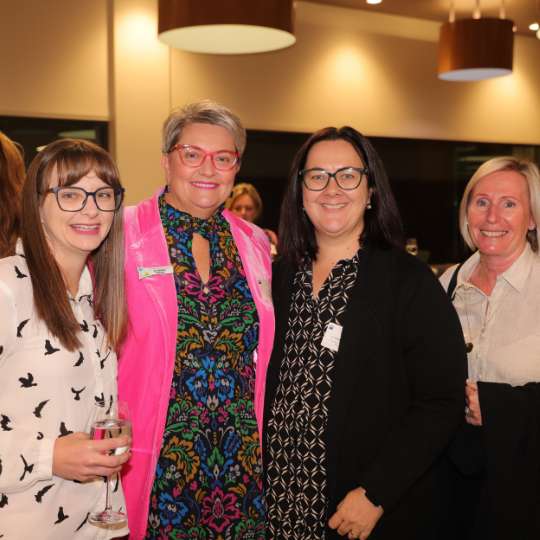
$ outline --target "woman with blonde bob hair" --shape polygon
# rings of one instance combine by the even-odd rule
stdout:
[[[450,501],[448,521],[443,538],[486,539],[512,538],[527,539],[540,536],[540,441],[537,435],[540,429],[540,307],[540,263],[537,227],[540,217],[540,174],[537,166],[529,160],[512,157],[496,157],[481,165],[465,188],[460,207],[460,229],[465,242],[474,252],[463,264],[450,268],[440,279],[452,299],[461,322],[468,353],[467,403],[463,424],[449,450]]]
[[[15,244],[16,240],[20,232],[20,194],[24,180],[25,170],[23,156],[17,145],[0,131],[0,248],[0,257],[14,254]]]
[[[117,397],[115,350],[121,342],[126,324],[123,279],[122,205],[123,191],[116,166],[107,152],[94,144],[80,140],[63,139],[49,144],[31,162],[23,191],[22,218],[22,241],[18,241],[15,255],[0,260],[0,378],[2,385],[0,396],[0,506],[3,510],[0,531],[7,538],[74,539],[107,539],[127,534],[127,527],[105,530],[88,523],[88,514],[105,508],[105,491],[102,477],[116,474],[129,457],[129,452],[116,456],[114,451],[129,444],[127,436],[90,441],[88,433],[96,412],[96,402],[104,402],[111,410]],[[126,508],[122,490],[119,486],[109,500],[114,509]]]

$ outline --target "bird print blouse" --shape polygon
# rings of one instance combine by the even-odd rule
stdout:
[[[70,299],[74,314],[80,325],[81,348],[72,352],[65,350],[35,313],[31,281],[26,263],[19,243],[17,255],[0,260],[0,540],[42,539],[109,539],[127,534],[127,528],[113,530],[96,527],[87,522],[88,513],[104,509],[105,503],[105,485],[103,479],[81,483],[54,476],[52,472],[53,450],[56,438],[75,432],[89,432],[97,401],[105,399],[110,405],[116,398],[116,355],[108,346],[102,325],[95,319],[92,302],[92,283],[89,271],[86,267],[80,279],[78,294]],[[111,479],[111,495],[113,510],[126,508],[120,483]]]

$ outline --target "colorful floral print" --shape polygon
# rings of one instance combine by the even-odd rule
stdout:
[[[151,495],[147,539],[259,540],[265,538],[265,512],[262,494],[262,474],[260,445],[253,403],[255,371],[253,359],[258,339],[258,321],[256,309],[229,227],[220,210],[208,220],[200,220],[167,205],[162,197],[160,201],[160,211],[174,271],[179,312],[178,319],[176,361],[163,441]],[[210,277],[207,283],[203,283],[196,269],[192,254],[193,231],[209,240],[211,261]]]

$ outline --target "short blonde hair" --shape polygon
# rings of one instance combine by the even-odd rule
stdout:
[[[233,138],[236,150],[242,157],[246,144],[246,132],[239,118],[231,111],[226,107],[210,100],[202,100],[187,105],[182,108],[173,110],[164,123],[162,131],[162,151],[165,155],[170,152],[180,137],[184,128],[189,124],[200,123],[220,126],[228,130]]]
[[[501,171],[514,171],[521,175],[527,181],[530,203],[530,207],[533,218],[537,227],[533,230],[527,231],[527,240],[530,244],[533,251],[538,252],[538,237],[537,228],[540,221],[540,173],[536,164],[528,159],[509,156],[502,156],[493,158],[487,161],[480,166],[471,178],[467,184],[462,197],[459,210],[459,225],[461,234],[465,242],[473,251],[477,248],[469,232],[467,218],[467,211],[473,189],[480,180],[490,174]]]
[[[236,200],[240,197],[244,195],[248,195],[252,199],[255,206],[255,215],[254,220],[256,221],[261,216],[262,212],[263,205],[262,200],[255,186],[249,183],[239,183],[234,186],[229,197],[226,202],[226,209],[232,209]]]

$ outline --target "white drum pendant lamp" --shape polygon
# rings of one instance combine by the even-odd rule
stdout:
[[[238,54],[267,52],[291,46],[296,40],[293,33],[293,0],[159,0],[158,29],[159,39],[170,46],[192,52],[215,54]]]

